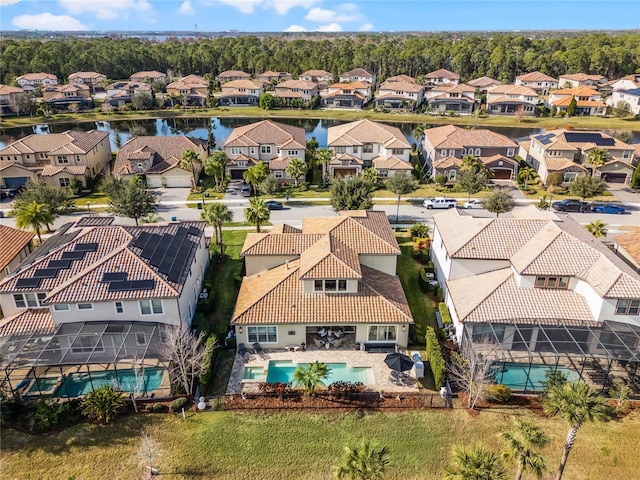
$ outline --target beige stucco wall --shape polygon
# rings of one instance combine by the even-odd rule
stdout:
[[[104,321],[115,320],[130,321],[157,322],[175,325],[179,324],[180,319],[177,298],[170,299],[162,299],[163,314],[141,315],[139,300],[135,300],[123,301],[124,309],[124,314],[120,315],[116,314],[114,301],[104,302],[93,302],[93,310],[77,310],[77,304],[70,304],[70,311],[55,311],[52,305],[50,309],[53,321],[57,325],[64,323],[95,321]]]
[[[176,167],[162,173],[150,173],[146,174],[147,184],[149,188],[157,188],[164,187],[173,188],[177,187],[186,188],[191,188],[191,174],[189,171]]]
[[[510,267],[511,263],[507,260],[502,261],[490,260],[460,259],[451,260],[451,268],[448,279],[453,280],[470,276],[477,275],[497,270]]]
[[[397,256],[393,255],[359,255],[359,259],[361,264],[375,269],[381,271],[390,275],[396,275],[397,260]]]
[[[7,275],[13,271],[22,261],[24,259],[33,251],[33,247],[31,243],[28,243],[24,248],[19,251],[16,255],[0,272],[0,280],[4,279]]]
[[[292,261],[300,257],[293,255],[289,256],[255,255],[246,255],[245,260],[246,276],[250,276],[268,270],[277,266],[285,264],[288,261]]]

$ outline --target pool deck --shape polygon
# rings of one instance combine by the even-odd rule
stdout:
[[[260,367],[267,371],[269,360],[284,361],[291,361],[295,363],[310,363],[316,361],[327,363],[346,363],[352,367],[371,367],[373,372],[374,384],[365,386],[367,391],[378,391],[404,393],[413,392],[418,392],[418,385],[416,380],[412,377],[411,372],[405,372],[408,380],[404,385],[395,384],[391,374],[391,370],[384,362],[387,353],[371,353],[362,351],[337,349],[325,351],[321,350],[315,350],[291,352],[278,350],[274,351],[266,350],[263,356],[252,353],[243,357],[237,354],[235,358],[227,389],[227,394],[259,393],[259,384],[265,380],[252,380],[243,378],[245,367]]]

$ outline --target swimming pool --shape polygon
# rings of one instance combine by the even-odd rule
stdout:
[[[264,381],[264,368],[256,366],[250,366],[244,368],[243,379],[250,380],[259,380]]]
[[[509,362],[496,365],[498,369],[494,376],[494,381],[499,384],[503,384],[516,391],[538,391],[542,390],[542,382],[546,380],[545,372],[557,370],[561,372],[567,377],[568,381],[576,381],[580,379],[579,373],[572,369],[562,366],[539,364],[518,363],[514,362]]]
[[[89,394],[94,388],[98,388],[104,385],[118,385],[122,391],[130,393],[134,392],[136,385],[136,377],[133,369],[123,369],[125,370],[112,371],[92,372],[90,377],[88,372],[81,372],[70,374],[58,389],[57,394],[58,397],[75,397]],[[149,392],[159,389],[161,385],[165,370],[164,368],[153,367],[144,369],[144,386],[138,390]]]
[[[50,394],[54,393],[56,387],[60,378],[61,377],[39,377],[32,382],[25,394],[30,395],[46,394]]]
[[[345,363],[326,363],[330,370],[328,377],[323,382],[327,385],[337,381],[360,382],[369,385],[374,383],[373,371],[371,367],[352,367]],[[270,383],[280,382],[285,383],[291,382],[295,371],[300,366],[305,366],[309,364],[301,363],[297,364],[290,361],[279,361],[269,360],[268,371],[266,381]]]

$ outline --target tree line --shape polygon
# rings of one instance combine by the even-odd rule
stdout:
[[[560,74],[581,72],[615,78],[640,71],[640,33],[622,32],[618,34],[595,33],[552,35],[542,38],[534,38],[519,34],[464,35],[447,33],[414,35],[366,34],[335,38],[291,38],[283,35],[226,37],[195,40],[171,40],[164,42],[154,42],[133,38],[119,39],[109,38],[87,39],[71,37],[60,40],[21,40],[7,39],[0,41],[0,81],[7,85],[24,73],[42,71],[55,74],[62,80],[75,71],[99,71],[111,79],[123,79],[138,71],[147,70],[172,71],[175,76],[193,74],[214,76],[226,70],[242,70],[255,75],[268,70],[287,71],[295,76],[309,69],[325,69],[336,76],[353,68],[360,67],[374,72],[382,79],[399,73],[418,77],[443,67],[460,74],[463,81],[486,75],[504,82],[511,82],[517,75],[537,70],[557,78]]]

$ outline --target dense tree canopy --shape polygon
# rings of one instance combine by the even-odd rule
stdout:
[[[325,37],[293,37],[281,35],[224,37],[210,39],[158,42],[143,41],[137,38],[81,38],[71,37],[61,40],[0,40],[0,83],[9,83],[22,73],[43,71],[55,74],[62,80],[75,71],[100,71],[110,79],[125,79],[136,71],[147,70],[172,71],[174,75],[207,74],[216,75],[225,70],[238,69],[257,74],[267,70],[286,71],[296,75],[309,69],[324,69],[336,75],[356,67],[371,69],[382,78],[402,73],[417,77],[440,68],[447,68],[460,74],[463,81],[485,75],[507,82],[522,73],[537,70],[557,78],[560,74],[582,72],[617,78],[640,70],[640,34],[632,32],[615,34],[595,33],[556,33],[542,32],[531,36],[492,33],[487,35],[442,33],[417,35],[387,34],[363,34],[332,39]]]

